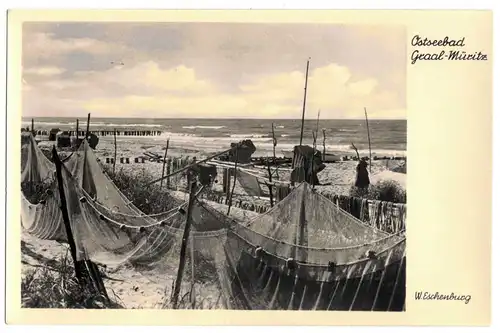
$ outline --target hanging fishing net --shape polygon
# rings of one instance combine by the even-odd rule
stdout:
[[[269,196],[269,189],[267,185],[268,183],[264,178],[246,171],[238,169],[236,171],[236,178],[244,191],[249,195],[254,196],[260,197],[264,197]]]
[[[388,234],[364,224],[315,191],[310,184],[303,183],[265,214],[246,222],[234,221],[195,198],[190,206],[185,200],[171,199],[169,211],[147,216],[131,203],[102,170],[93,152],[84,141],[78,150],[62,166],[62,181],[71,230],[75,241],[77,260],[87,260],[124,269],[133,269],[165,286],[165,307],[172,307],[172,295],[180,265],[184,264],[177,305],[181,308],[343,310],[403,310],[405,301],[405,237],[401,234]],[[65,234],[56,207],[60,202],[57,186],[53,186],[40,209],[23,203],[22,214],[23,227],[36,235],[48,239],[63,239]],[[26,144],[30,168],[38,168],[37,172],[25,172],[33,178],[53,174],[53,166],[38,157],[38,147]],[[181,254],[187,214],[191,214],[191,230]]]
[[[31,133],[27,132],[22,134],[21,159],[21,222],[23,227],[31,234],[41,239],[45,239],[63,241],[67,240],[66,233],[63,228],[59,197],[57,189],[57,184],[55,180],[55,168],[51,161],[50,162],[40,149]]]

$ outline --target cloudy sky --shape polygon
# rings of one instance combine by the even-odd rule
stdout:
[[[311,56],[306,117],[315,119],[319,108],[323,119],[356,118],[364,117],[363,107],[367,107],[370,117],[377,118],[406,119],[406,33],[403,27],[393,26],[285,24],[188,23],[24,23],[23,28],[23,117],[55,116],[84,117],[89,111],[93,117],[236,118],[301,118],[306,62]]]

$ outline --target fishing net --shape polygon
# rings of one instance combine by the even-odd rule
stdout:
[[[55,168],[51,161],[47,159],[47,158],[40,149],[31,133],[22,133],[21,160],[21,182],[22,184],[27,182],[38,183],[51,180],[54,176]]]
[[[62,181],[71,230],[75,241],[77,260],[91,260],[105,265],[133,269],[165,286],[165,307],[173,306],[170,302],[180,265],[184,264],[177,307],[184,308],[329,310],[403,310],[405,297],[405,236],[400,234],[391,235],[366,225],[342,210],[328,199],[315,192],[311,185],[303,183],[269,211],[252,220],[243,222],[233,220],[194,198],[190,206],[185,200],[172,199],[169,211],[146,216],[125,197],[102,170],[93,152],[85,141],[62,167]],[[39,210],[23,203],[22,219],[24,228],[47,239],[57,239],[64,236],[56,206],[60,204],[57,188],[53,187],[52,193]],[[182,247],[187,217],[191,213],[191,231],[185,241],[185,253]],[[54,168],[36,158],[31,158],[30,163],[34,163],[42,170]],[[38,155],[36,143],[26,155]],[[57,218],[49,216],[52,211]]]
[[[38,146],[33,136],[29,133],[22,133],[21,141],[21,222],[23,227],[31,234],[41,239],[47,239],[61,241],[67,241],[66,233],[63,227],[60,206],[60,201],[55,180],[55,168],[51,161],[45,156]]]
[[[275,201],[280,201],[286,197],[290,192],[290,185],[288,182],[284,182],[274,179],[270,182],[264,175],[253,172],[240,168],[236,169],[236,178],[241,186],[244,192],[250,196],[263,197],[269,197],[269,186],[270,184],[273,191],[273,197]]]
[[[349,309],[354,310],[401,309],[404,302],[404,271],[403,261],[405,254],[405,238],[402,234],[391,235],[366,225],[340,209],[326,198],[315,192],[308,183],[303,183],[286,198],[269,211],[244,225],[236,223],[227,244],[234,251],[228,251],[242,285],[242,291],[251,307],[257,309]],[[388,298],[383,295],[394,295],[392,301]]]
[[[236,169],[236,178],[243,189],[248,195],[260,197],[264,197],[269,196],[269,189],[266,182],[263,178],[243,170]]]

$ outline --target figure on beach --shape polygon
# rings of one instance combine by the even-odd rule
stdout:
[[[366,189],[369,187],[370,183],[369,176],[367,168],[368,164],[367,163],[364,159],[361,159],[356,168],[356,174],[355,187],[362,189]]]
[[[300,182],[305,181],[313,185],[320,185],[318,177],[318,173],[325,169],[326,165],[322,161],[322,157],[320,152],[309,146],[294,146],[294,159],[292,163],[294,166],[291,176],[290,180],[293,182]]]

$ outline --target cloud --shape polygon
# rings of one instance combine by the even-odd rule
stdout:
[[[308,57],[312,58],[309,74],[306,117],[314,119],[321,108],[321,118],[362,118],[366,106],[370,117],[389,118],[406,118],[406,30],[400,27],[385,26],[309,24],[179,23],[26,23],[23,28],[23,114],[27,116],[77,116],[91,111],[94,116],[207,117],[300,118],[304,94],[305,62]],[[123,61],[125,66],[114,66],[113,61]]]
[[[80,52],[97,56],[103,56],[111,54],[125,54],[130,50],[121,43],[106,42],[90,38],[75,38],[55,39],[53,33],[43,32],[30,32],[23,34],[23,64],[28,67],[33,63],[37,63],[45,61],[53,62],[60,60],[62,56],[77,52]]]
[[[104,71],[79,71],[69,78],[62,78],[46,75],[46,79],[30,83],[30,88],[23,91],[24,104],[24,113],[49,115],[52,109],[53,115],[78,116],[89,111],[97,117],[138,116],[159,117],[225,117],[276,118],[299,118],[302,107],[305,74],[299,71],[285,72],[248,76],[245,83],[238,84],[230,93],[215,81],[199,77],[195,69],[182,65],[164,68],[154,61],[147,61],[131,66],[117,66]],[[371,117],[387,118],[404,117],[405,113],[399,105],[397,92],[381,89],[377,80],[372,77],[354,78],[350,69],[335,63],[331,63],[325,66],[312,69],[308,81],[307,114],[308,118],[315,118],[320,108],[322,118],[362,118],[364,114],[363,108],[367,106]],[[37,99],[39,103],[29,102]]]
[[[46,67],[36,67],[30,68],[23,70],[23,74],[31,75],[44,76],[56,76],[61,74],[65,72],[66,70],[62,68],[52,66],[48,66]]]

